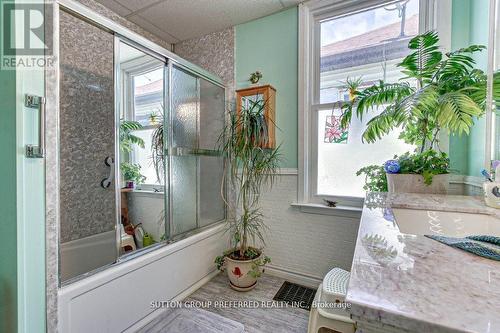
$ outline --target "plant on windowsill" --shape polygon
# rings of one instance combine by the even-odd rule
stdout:
[[[140,184],[145,182],[146,178],[144,175],[142,175],[140,171],[141,167],[139,164],[134,164],[127,162],[123,162],[119,165],[126,183],[126,188],[134,188],[136,184]]]
[[[409,153],[386,162],[383,166],[372,165],[360,169],[357,174],[366,176],[365,189],[373,191],[445,193],[448,187],[449,159],[439,148],[439,136],[442,129],[453,135],[468,134],[475,119],[484,115],[485,107],[487,78],[484,72],[475,68],[474,54],[486,48],[480,45],[474,45],[444,54],[438,48],[439,39],[436,32],[431,31],[417,36],[410,40],[408,47],[413,51],[398,64],[405,77],[402,82],[388,83],[381,81],[363,90],[356,89],[352,92],[353,98],[342,107],[343,112],[341,122],[343,128],[347,128],[355,111],[358,118],[379,107],[383,108],[382,112],[374,117],[367,123],[367,127],[362,136],[363,141],[372,143],[398,128],[402,128],[400,139],[418,147],[413,155]],[[494,73],[494,99],[500,98],[500,73]],[[415,87],[409,81],[417,82]]]
[[[139,122],[135,121],[125,120],[120,121],[119,134],[119,146],[121,152],[127,155],[132,151],[134,144],[144,149],[145,144],[143,139],[133,134],[133,131],[139,130],[143,128],[143,127]],[[120,165],[120,169],[124,178],[126,188],[134,188],[136,183],[139,183],[141,180],[144,181],[142,177],[146,178],[140,174],[140,166],[132,164],[128,162],[122,162]]]
[[[221,193],[230,213],[226,223],[230,238],[230,248],[221,255],[216,258],[215,262],[218,269],[227,271],[231,288],[240,291],[247,291],[252,289],[256,284],[263,271],[263,266],[270,262],[270,258],[263,255],[263,249],[258,245],[264,245],[263,231],[266,227],[264,223],[263,216],[259,202],[262,189],[266,186],[266,190],[273,185],[281,156],[279,147],[272,149],[260,148],[267,144],[268,125],[264,116],[265,102],[250,102],[248,106],[242,105],[240,113],[230,112],[228,122],[219,140],[220,144],[220,150],[225,158],[225,168],[228,172],[229,182],[236,193],[233,202],[224,195],[223,185],[221,189]],[[274,122],[269,126],[275,126]]]

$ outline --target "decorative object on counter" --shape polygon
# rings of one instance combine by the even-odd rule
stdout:
[[[418,147],[414,155],[408,155],[413,159],[420,159],[429,151],[436,151],[432,160],[440,159],[440,165],[447,160],[446,154],[440,152],[439,145],[440,130],[446,130],[453,135],[468,134],[475,118],[483,116],[485,107],[487,75],[482,71],[475,68],[474,54],[485,49],[483,45],[474,45],[444,54],[439,48],[439,39],[436,32],[430,31],[412,38],[407,46],[412,52],[398,64],[407,82],[388,83],[381,80],[376,84],[362,90],[353,92],[354,98],[342,106],[342,127],[347,128],[355,111],[358,118],[372,111],[383,108],[381,112],[375,116],[367,123],[367,127],[362,136],[363,140],[369,143],[375,142],[396,129],[403,128],[399,138]],[[399,174],[393,176],[389,175],[392,186],[389,190],[414,192],[422,190],[421,182],[427,186],[425,193],[443,193],[443,186],[430,187],[433,181],[445,181],[446,176],[436,177],[438,169],[427,168],[425,174],[415,170],[409,172],[402,168]],[[377,184],[381,190],[384,184],[379,180],[380,170],[378,165],[362,168],[357,174],[366,174],[366,187],[370,188]],[[500,87],[500,72],[495,72],[493,86]],[[500,89],[494,88],[494,99],[500,99]],[[449,173],[448,168],[444,168],[442,173]],[[422,175],[418,178],[413,174]]]
[[[494,182],[493,181],[489,173],[484,169],[483,170],[482,168],[481,173],[486,179],[487,180],[490,182]]]
[[[488,181],[483,183],[484,200],[485,200],[486,205],[493,208],[500,209],[500,182],[499,182]]]
[[[256,72],[251,73],[249,81],[253,84],[257,84],[262,77],[262,73],[260,71],[256,71]]]
[[[259,127],[262,133],[259,135],[261,148],[267,148],[272,149],[276,148],[276,143],[275,134],[276,130],[275,115],[275,110],[276,92],[275,88],[270,85],[266,85],[262,86],[254,87],[236,90],[236,113],[241,114],[243,109],[246,112],[256,112],[259,114],[259,118],[252,119],[259,123]]]
[[[135,164],[127,162],[122,162],[120,166],[126,185],[126,188],[135,188],[135,185],[143,183],[146,179],[146,177],[140,173],[141,166],[139,164]]]
[[[384,169],[386,173],[390,174],[394,174],[399,173],[399,172],[401,168],[398,161],[396,160],[389,160],[384,163]]]
[[[482,235],[474,236],[470,236],[463,238],[448,237],[436,235],[424,235],[429,238],[458,249],[460,249],[479,256],[493,260],[500,261],[500,237]]]
[[[229,200],[223,195],[224,200],[231,213],[227,215],[236,217],[227,219],[227,229],[230,236],[230,248],[215,259],[216,267],[221,270],[226,270],[232,288],[239,291],[246,291],[254,288],[263,271],[263,266],[270,262],[270,258],[264,255],[262,249],[257,246],[265,244],[263,233],[265,228],[263,216],[259,203],[261,191],[265,185],[267,191],[272,187],[279,168],[279,163],[281,159],[280,148],[262,149],[262,143],[265,139],[270,126],[274,129],[274,122],[267,123],[263,118],[267,109],[268,99],[240,104],[239,111],[229,113],[229,120],[219,138],[220,150],[225,158],[225,167],[229,174],[229,180],[236,193],[235,200]],[[224,193],[223,186],[220,193]]]

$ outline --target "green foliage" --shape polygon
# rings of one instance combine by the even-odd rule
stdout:
[[[138,184],[143,183],[146,179],[146,177],[140,173],[141,166],[138,164],[134,164],[127,162],[122,162],[120,166],[123,176],[126,181],[134,181],[134,183]]]
[[[428,185],[432,184],[433,175],[446,174],[450,172],[450,161],[446,153],[440,152],[431,149],[425,151],[422,153],[414,153],[412,154],[408,152],[400,156],[395,155],[393,159],[397,160],[400,166],[400,174],[421,174],[424,178],[424,183]],[[372,192],[386,192],[388,188],[387,183],[386,173],[383,166],[375,165],[372,165],[361,168],[356,174],[358,176],[365,174],[365,184],[363,188],[367,191]]]
[[[249,274],[254,278],[259,278],[262,274],[264,271],[263,267],[268,263],[272,262],[271,261],[270,257],[266,256],[264,256],[264,257],[254,261],[252,264],[252,269],[247,273]]]
[[[484,115],[487,77],[481,70],[474,68],[475,62],[472,55],[485,49],[484,45],[474,45],[444,54],[438,48],[439,39],[436,32],[431,31],[417,36],[410,40],[408,47],[412,52],[398,65],[406,76],[403,80],[416,82],[416,86],[407,82],[389,83],[382,81],[363,90],[354,92],[355,98],[343,106],[342,126],[347,127],[355,109],[358,119],[378,107],[382,107],[383,111],[369,121],[362,137],[364,141],[371,143],[381,138],[397,128],[403,128],[400,138],[407,143],[419,146],[422,153],[425,149],[439,148],[439,131],[446,128],[452,134],[468,134],[475,118]],[[494,73],[494,100],[500,100],[500,73]]]
[[[433,175],[446,174],[450,172],[450,161],[446,153],[442,152],[437,152],[434,150],[427,150],[422,153],[417,153],[413,154],[407,153],[399,157],[396,157],[400,166],[400,173],[407,174],[421,174],[424,178],[425,184],[430,185],[432,182]]]
[[[230,183],[237,192],[234,207],[225,197],[224,199],[229,209],[234,212],[236,218],[228,220],[228,230],[232,236],[231,241],[233,248],[238,250],[242,258],[250,247],[250,242],[254,243],[258,240],[264,244],[263,231],[266,227],[263,222],[263,217],[259,203],[261,191],[264,186],[272,186],[279,167],[279,162],[281,158],[280,148],[270,149],[261,148],[267,141],[268,125],[264,114],[266,101],[253,102],[249,100],[247,106],[243,105],[239,113],[230,112],[228,122],[219,140],[220,150],[225,158],[225,169],[228,170]]]
[[[145,144],[142,138],[136,136],[132,134],[133,131],[138,130],[144,128],[141,124],[135,121],[122,120],[120,123],[119,133],[120,151],[128,153],[132,151],[132,146],[135,144],[144,149]]]
[[[373,165],[369,165],[371,166],[366,166],[357,171],[356,176],[365,175],[365,184],[363,187],[364,190],[370,192],[387,192],[388,188],[386,174],[383,166]]]

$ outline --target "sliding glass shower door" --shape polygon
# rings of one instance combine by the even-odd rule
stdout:
[[[222,195],[225,190],[223,157],[218,153],[218,140],[223,131],[225,122],[225,89],[206,75],[201,75],[195,67],[173,55],[171,59],[68,12],[61,11],[60,16],[60,59],[59,142],[60,245],[60,280],[66,282],[162,246],[190,235],[205,227],[225,219],[226,213]]]
[[[221,195],[224,190],[221,186],[223,181],[223,159],[218,152],[219,138],[224,130],[224,89],[173,64],[171,68],[171,115],[172,133],[170,154],[171,190],[170,238],[225,219],[225,207]]]

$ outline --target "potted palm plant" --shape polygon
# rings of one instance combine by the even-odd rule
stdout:
[[[264,245],[263,231],[265,227],[263,216],[259,203],[261,191],[265,185],[272,187],[277,172],[280,159],[279,147],[271,149],[263,149],[267,142],[268,126],[276,126],[264,117],[265,101],[253,102],[249,101],[242,106],[239,113],[230,112],[228,122],[220,139],[220,150],[224,153],[226,167],[228,171],[230,184],[236,192],[234,200],[230,201],[224,196],[224,201],[235,217],[227,219],[227,227],[230,237],[230,248],[215,260],[218,269],[227,271],[231,288],[240,291],[246,291],[255,287],[258,278],[263,273],[263,266],[270,261],[270,257],[264,256],[262,248],[258,245]]]
[[[440,151],[439,142],[440,132],[444,130],[453,135],[468,134],[475,118],[480,117],[485,113],[485,107],[487,78],[484,72],[475,68],[474,54],[486,48],[480,45],[474,45],[444,54],[438,47],[439,39],[437,33],[431,31],[417,36],[410,40],[408,47],[413,51],[398,64],[406,78],[396,83],[388,83],[381,81],[360,91],[358,81],[348,80],[347,85],[353,89],[349,91],[353,96],[350,101],[343,105],[342,125],[345,129],[351,120],[354,111],[359,119],[371,111],[382,108],[381,112],[370,120],[362,136],[363,141],[370,143],[374,142],[395,129],[402,129],[400,139],[417,147],[414,154],[406,154],[387,162],[385,166],[371,166],[361,169],[358,173],[368,176],[365,188],[404,192],[445,192],[448,186],[449,161],[447,155]],[[500,97],[499,73],[494,74],[494,97]],[[387,177],[386,182],[382,177]]]

